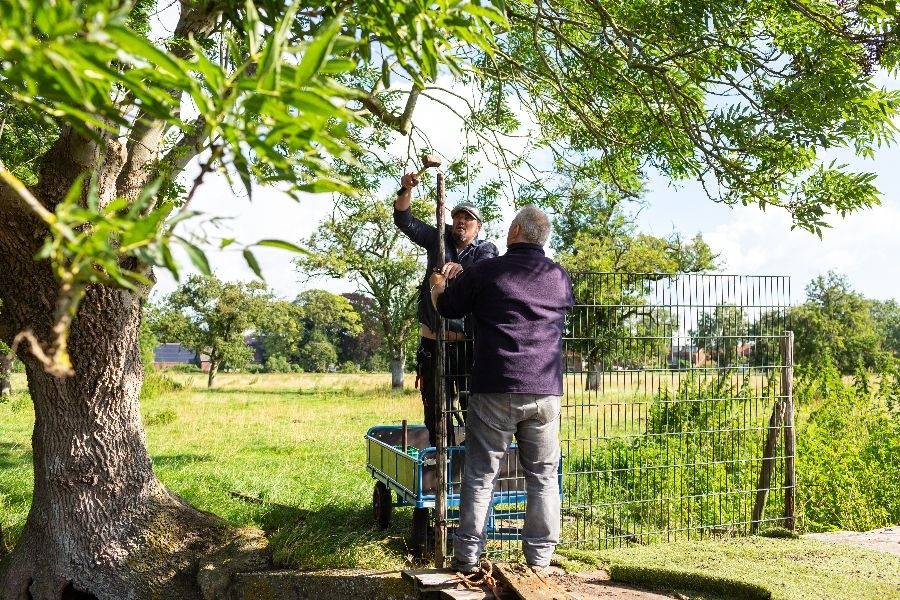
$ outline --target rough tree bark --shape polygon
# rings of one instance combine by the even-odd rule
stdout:
[[[266,568],[268,561],[265,538],[258,532],[236,530],[214,515],[197,510],[166,489],[154,475],[140,416],[138,399],[143,377],[138,340],[141,296],[125,290],[93,286],[84,298],[70,332],[69,349],[76,375],[65,379],[50,377],[23,346],[17,352],[25,365],[36,417],[33,435],[34,497],[22,534],[0,575],[0,600],[58,600],[77,590],[97,598],[212,598],[224,595],[233,572]],[[5,342],[11,342],[11,333],[29,328],[42,340],[49,340],[58,288],[48,264],[32,259],[47,231],[20,204],[11,189],[0,183],[0,300],[3,306],[1,331]],[[40,185],[33,191],[50,208],[79,171],[93,164],[101,182],[113,182],[122,165],[120,149],[113,144],[97,148],[65,135],[44,158]]]

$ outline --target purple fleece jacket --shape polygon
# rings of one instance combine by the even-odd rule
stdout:
[[[444,318],[458,318],[471,313],[475,323],[475,344],[472,386],[472,393],[520,393],[554,395],[562,395],[562,338],[566,313],[574,304],[571,280],[562,267],[545,256],[543,248],[534,244],[520,243],[511,245],[504,255],[482,261],[465,270],[457,279],[449,281],[445,291],[437,300],[437,309]]]

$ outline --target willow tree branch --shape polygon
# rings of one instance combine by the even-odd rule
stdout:
[[[134,122],[126,149],[127,157],[124,165],[116,180],[117,195],[128,198],[135,197],[155,174],[151,166],[158,156],[159,145],[167,128],[167,122],[163,119],[151,117],[141,110]],[[223,7],[217,2],[205,3],[201,2],[193,3],[182,2],[182,11],[172,39],[167,45],[170,52],[177,58],[184,60],[191,58],[194,54],[192,47],[184,41],[191,37],[204,37],[209,35],[214,29]],[[176,90],[169,90],[170,95],[176,100],[181,93]]]
[[[362,104],[375,118],[405,136],[410,134],[412,123],[412,118],[418,98],[422,91],[421,87],[414,85],[408,94],[406,104],[402,114],[397,115],[389,110],[381,101],[376,94],[368,94],[360,100]]]

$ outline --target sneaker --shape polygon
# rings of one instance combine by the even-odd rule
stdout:
[[[464,563],[458,562],[454,559],[451,563],[451,570],[461,573],[465,575],[471,575],[477,573],[481,570],[480,565],[476,563]]]

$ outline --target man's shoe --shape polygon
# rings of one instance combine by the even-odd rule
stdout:
[[[479,564],[475,563],[463,563],[459,562],[454,559],[451,563],[451,570],[461,573],[465,575],[471,575],[480,572],[481,568]]]

